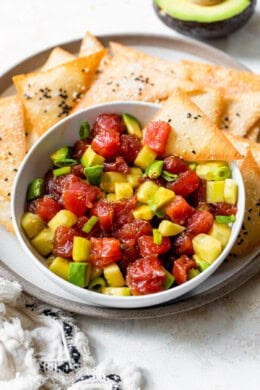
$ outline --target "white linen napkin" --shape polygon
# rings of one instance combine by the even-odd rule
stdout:
[[[140,390],[142,377],[139,369],[132,365],[120,366],[111,361],[104,362],[96,366],[93,357],[91,356],[87,336],[79,330],[71,316],[60,310],[44,304],[22,293],[20,285],[16,282],[11,282],[0,277],[0,390],[36,390],[40,389],[61,390]]]

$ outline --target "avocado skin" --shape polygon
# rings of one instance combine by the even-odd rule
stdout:
[[[256,0],[252,0],[250,4],[244,11],[237,15],[231,18],[221,21],[209,23],[186,21],[175,18],[167,14],[162,14],[160,8],[153,1],[153,6],[158,17],[169,27],[183,34],[191,36],[202,39],[215,39],[224,37],[233,33],[237,30],[244,26],[251,17],[254,11],[256,4]]]

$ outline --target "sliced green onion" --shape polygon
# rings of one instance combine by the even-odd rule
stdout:
[[[218,223],[223,224],[227,224],[233,222],[237,221],[236,220],[235,214],[234,216],[233,214],[229,216],[223,216],[217,215],[215,218]]]
[[[52,161],[59,159],[66,159],[70,157],[71,151],[70,147],[68,146],[64,146],[62,147],[53,153],[50,157]]]
[[[197,165],[197,163],[189,163],[188,166],[189,164],[189,169],[192,170],[194,170],[195,172]]]
[[[154,179],[158,178],[161,174],[163,166],[163,161],[161,160],[155,160],[146,168],[145,172],[145,176],[147,176],[152,179]]]
[[[163,169],[161,177],[162,176],[166,181],[170,182],[175,181],[178,177],[178,175],[177,174],[173,174],[165,170],[164,171]]]
[[[79,130],[79,133],[80,139],[85,139],[90,137],[90,126],[88,122],[84,121],[85,122],[81,122]]]
[[[88,289],[93,291],[100,292],[103,287],[106,287],[106,283],[104,279],[102,277],[98,277],[92,281],[89,285]]]
[[[64,175],[70,173],[71,173],[71,168],[70,166],[66,166],[64,167],[58,168],[53,170],[53,175],[57,177],[58,176]]]
[[[85,233],[89,233],[97,222],[98,221],[98,217],[94,216],[91,216],[89,220],[85,223],[82,229],[83,232]]]
[[[213,179],[217,181],[218,180],[224,180],[232,177],[230,168],[227,166],[221,166],[223,167],[218,167],[215,171],[213,175]]]
[[[38,178],[36,179],[35,179],[29,184],[26,197],[27,201],[30,201],[38,198],[42,196],[44,191],[44,180],[39,178]]]
[[[77,161],[73,159],[63,158],[59,159],[57,159],[53,162],[55,166],[60,167],[68,166],[72,166],[77,164]]]
[[[95,165],[97,166],[93,166],[84,168],[84,173],[90,185],[99,186],[103,172],[103,165]]]
[[[153,229],[153,242],[158,245],[160,245],[162,242],[162,236],[161,232],[157,229]]]

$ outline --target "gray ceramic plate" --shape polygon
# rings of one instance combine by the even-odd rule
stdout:
[[[237,259],[233,262],[224,264],[205,282],[201,286],[179,300],[155,307],[143,309],[127,310],[121,309],[107,309],[88,304],[58,287],[41,273],[36,266],[34,267],[29,263],[27,257],[21,249],[16,238],[0,227],[0,275],[20,282],[25,291],[43,301],[50,304],[72,312],[103,318],[119,319],[150,318],[171,315],[191,310],[208,303],[227,294],[240,286],[260,270],[259,257],[256,252],[246,257]],[[166,59],[176,61],[184,58],[199,61],[208,62],[228,67],[246,70],[243,66],[226,54],[207,45],[185,38],[174,38],[165,36],[151,35],[126,34],[122,35],[108,35],[99,37],[105,46],[112,40],[131,46],[150,54],[159,56]],[[46,60],[52,48],[50,48],[31,57],[19,63],[3,75],[0,80],[0,95],[9,95],[15,92],[12,86],[12,76],[32,71],[40,67]],[[80,40],[59,45],[75,54],[79,50]]]

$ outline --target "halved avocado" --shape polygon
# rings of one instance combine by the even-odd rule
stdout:
[[[254,12],[256,0],[220,0],[216,1],[204,0],[154,0],[154,7],[157,14],[164,23],[170,27],[184,34],[193,36],[197,38],[208,39],[213,39],[223,37],[232,33],[242,27],[247,22]]]

